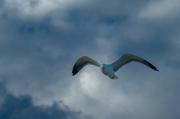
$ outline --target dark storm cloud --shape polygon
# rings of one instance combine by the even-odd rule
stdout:
[[[0,95],[2,100],[3,98],[3,101],[1,101],[0,108],[0,118],[3,119],[43,119],[41,118],[46,119],[80,119],[80,112],[76,112],[72,111],[66,106],[61,102],[59,103],[55,102],[53,105],[49,106],[35,106],[32,101],[32,97],[29,95],[21,95],[17,97],[14,96],[6,90],[5,83],[0,82]]]
[[[0,116],[4,118],[28,118],[27,115],[32,118],[54,118],[53,115],[57,117],[64,116],[65,118],[69,115],[78,119],[79,114],[68,109],[60,108],[63,105],[55,103],[49,107],[35,106],[32,101],[32,97],[43,99],[49,98],[50,102],[57,100],[65,95],[78,95],[76,100],[72,98],[69,102],[76,105],[86,106],[83,111],[87,112],[91,111],[96,113],[104,107],[107,109],[104,113],[110,118],[137,118],[156,119],[160,118],[167,119],[172,117],[175,119],[180,117],[178,113],[179,107],[178,99],[180,99],[178,89],[179,91],[179,65],[178,44],[173,43],[173,37],[179,39],[179,29],[180,31],[179,17],[175,17],[173,21],[166,19],[156,21],[138,17],[138,14],[154,1],[152,0],[145,1],[141,0],[134,1],[130,0],[116,0],[114,1],[102,0],[93,1],[88,4],[70,7],[63,11],[65,15],[61,15],[62,10],[57,9],[46,14],[40,18],[36,15],[27,16],[21,13],[15,9],[5,9],[1,11],[0,24],[0,77],[7,81],[8,89],[13,92],[7,92],[6,88],[1,88],[1,97],[0,102],[2,102]],[[115,108],[115,112],[110,112],[112,107],[102,98],[96,100],[97,94],[88,95],[86,100],[80,99],[87,93],[81,95],[77,90],[81,90],[82,87],[75,87],[76,90],[71,94],[71,90],[73,83],[79,81],[79,77],[83,72],[77,76],[72,78],[70,73],[75,62],[80,56],[85,55],[95,58],[98,57],[97,61],[102,61],[104,56],[110,61],[114,61],[126,52],[135,54],[147,60],[157,67],[161,71],[157,73],[151,70],[146,67],[136,63],[131,63],[121,69],[117,74],[120,78],[116,83],[109,82],[112,88],[108,90],[106,95],[110,95],[114,98],[113,93],[122,89],[125,96],[130,97],[128,104],[123,107],[122,111],[118,112],[122,107]],[[42,3],[40,1],[30,0],[28,5],[34,10]],[[30,94],[15,97],[13,94]],[[0,7],[3,6],[4,1],[0,1]],[[97,119],[100,115],[94,114]],[[98,44],[99,39],[104,39]],[[81,100],[84,105],[81,105]],[[88,113],[90,117],[93,116]],[[101,91],[98,95],[101,95]],[[53,99],[50,97],[56,97]],[[95,87],[95,89],[100,89]]]

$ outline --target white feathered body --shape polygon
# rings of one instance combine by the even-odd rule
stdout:
[[[108,76],[110,77],[108,78],[114,79],[118,79],[118,78],[115,74],[113,69],[112,69],[111,65],[103,64],[101,64],[100,67],[102,73]]]

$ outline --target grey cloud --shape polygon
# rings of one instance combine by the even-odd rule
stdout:
[[[178,101],[179,99],[178,92],[179,88],[178,73],[179,66],[178,57],[175,61],[170,58],[178,55],[178,45],[174,45],[172,39],[175,37],[179,38],[178,34],[179,28],[179,19],[177,16],[173,24],[166,19],[161,22],[157,21],[153,21],[146,19],[138,19],[137,16],[151,0],[147,1],[141,0],[135,1],[127,0],[101,1],[94,1],[87,5],[69,8],[64,11],[65,17],[60,14],[62,10],[55,10],[39,19],[34,16],[34,19],[22,19],[15,15],[19,14],[5,9],[1,15],[0,30],[0,76],[7,80],[7,85],[11,93],[1,97],[6,98],[2,104],[7,106],[7,103],[12,103],[9,107],[7,113],[16,113],[12,110],[18,107],[18,113],[21,113],[23,108],[27,107],[24,113],[28,115],[28,110],[34,110],[32,114],[41,113],[50,118],[49,113],[45,114],[43,113],[48,112],[58,116],[57,111],[64,111],[55,104],[49,107],[44,108],[40,106],[33,105],[31,96],[43,99],[54,97],[51,101],[57,100],[70,92],[74,82],[78,82],[78,76],[71,78],[71,70],[76,60],[83,55],[87,55],[101,62],[105,56],[110,62],[103,63],[110,63],[117,59],[125,52],[135,54],[144,58],[149,61],[158,68],[160,72],[154,72],[139,64],[134,63],[122,68],[117,74],[121,79],[112,84],[112,92],[122,89],[124,94],[132,98],[131,103],[128,103],[121,113],[116,111],[109,114],[109,109],[106,110],[109,118],[149,118],[161,118],[159,117],[169,118],[174,114],[177,119],[180,115],[176,113],[179,109]],[[103,105],[96,105],[100,102],[89,96],[86,100],[86,105],[93,105],[94,110]],[[132,103],[133,98],[137,96],[141,99],[146,102],[142,103],[136,101]],[[39,3],[31,0],[30,4],[34,9]],[[57,27],[54,21],[61,22],[62,19],[66,23]],[[13,96],[14,92],[16,94],[28,94],[32,96],[25,95],[18,97]],[[25,101],[25,105],[15,106],[15,100],[18,104]],[[100,45],[96,44],[98,39],[103,39]],[[120,104],[118,109],[122,109]],[[6,106],[2,106],[3,111]],[[173,50],[175,46],[177,50]],[[172,50],[175,53],[172,55]],[[10,98],[14,99],[14,103],[11,99]],[[56,111],[51,112],[52,109]],[[148,88],[145,87],[149,84]],[[134,90],[132,87],[136,87]]]
[[[39,4],[39,0],[30,0],[30,5],[33,9],[35,7]]]
[[[80,119],[80,112],[71,111],[70,109],[61,102],[60,103],[56,102],[53,105],[49,106],[36,106],[33,104],[32,97],[29,95],[21,95],[17,97],[14,96],[10,93],[6,91],[5,87],[5,83],[0,82],[0,94],[2,99],[3,97],[3,101],[1,101],[0,112],[0,118],[3,119],[26,119],[43,119],[41,118],[48,119]]]
[[[96,36],[93,30],[83,29],[77,29],[74,27],[65,29],[61,27],[57,27],[51,24],[51,20],[50,15],[40,21],[22,20],[16,17],[14,18],[7,16],[1,16],[2,21],[0,24],[2,26],[0,30],[1,32],[1,37],[0,52],[2,65],[0,76],[6,78],[7,82],[7,86],[10,90],[15,92],[17,94],[31,94],[36,97],[40,95],[47,98],[51,95],[64,96],[69,90],[69,89],[75,80],[70,80],[72,79],[71,74],[72,67],[77,57],[71,57],[74,55],[83,55],[91,48],[93,43],[91,39]],[[45,89],[48,92],[43,93]],[[82,50],[83,47],[87,50]],[[79,53],[75,52],[79,50]],[[54,90],[58,88],[60,90]],[[21,86],[20,82],[23,84]]]
[[[0,10],[4,4],[4,0],[0,0],[0,8],[1,6]]]
[[[153,1],[136,1],[132,3],[132,1],[106,2],[108,1],[97,1],[92,3],[89,7],[93,7],[93,9],[86,8],[72,9],[70,13],[71,13],[69,17],[70,19],[70,23],[74,23],[74,25],[78,25],[81,24],[79,28],[82,28],[82,25],[84,26],[88,24],[95,25],[91,28],[94,29],[97,34],[99,30],[99,32],[103,32],[103,30],[108,30],[102,34],[98,34],[95,36],[101,37],[103,36],[110,40],[112,39],[116,39],[116,44],[122,44],[118,51],[116,52],[122,51],[122,53],[125,52],[129,52],[136,53],[135,50],[144,55],[146,52],[153,53],[157,53],[162,54],[167,53],[172,50],[171,49],[172,45],[171,44],[172,41],[170,40],[178,30],[176,29],[179,29],[179,23],[175,26],[169,23],[163,21],[167,21],[165,20],[161,21],[163,22],[158,22],[150,21],[146,19],[139,20],[135,17],[138,16],[139,12],[145,8],[145,6],[152,2]],[[112,11],[116,11],[109,14],[108,13],[108,7],[110,7]],[[125,11],[126,8],[130,11],[128,12],[121,13],[121,11]],[[112,3],[113,4],[118,7],[113,7]],[[104,3],[102,4],[97,4],[99,3]],[[98,7],[95,5],[99,5]],[[104,9],[101,7],[105,7]],[[136,8],[138,9],[136,12]],[[119,5],[124,5],[122,6]],[[128,51],[127,49],[128,46]],[[154,55],[156,54],[151,54]]]

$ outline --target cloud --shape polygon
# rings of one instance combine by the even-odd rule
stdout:
[[[179,59],[180,61],[179,52],[179,15],[173,12],[177,9],[178,2],[174,1],[168,6],[168,1],[136,0],[138,1],[126,0],[120,0],[110,1],[106,0],[92,1],[55,1],[40,0],[36,1],[30,0],[25,1],[19,0],[8,0],[2,1],[0,16],[0,80],[7,80],[8,95],[10,96],[0,96],[6,98],[3,104],[12,97],[18,103],[27,100],[27,106],[29,110],[33,109],[40,113],[48,112],[51,108],[64,111],[63,104],[70,108],[68,112],[72,110],[81,110],[81,118],[106,119],[132,118],[136,119],[147,118],[155,119],[162,118],[166,119],[171,117],[178,118],[180,117],[178,112],[179,108],[178,102],[179,98]],[[155,72],[139,63],[131,63],[123,67],[116,74],[120,80],[110,80],[105,76],[101,72],[97,67],[89,66],[83,68],[76,76],[72,77],[71,72],[74,64],[79,57],[86,55],[96,60],[100,63],[112,63],[126,52],[137,55],[147,60],[157,67],[161,71]],[[53,103],[63,101],[62,103]],[[20,108],[18,111],[23,112]]]
[[[1,0],[0,3],[0,4],[1,9],[4,4],[4,0]]]
[[[69,9],[73,7],[78,6],[82,4],[86,4],[87,1],[79,0],[74,1],[60,0],[50,0],[52,1],[44,0],[25,0],[27,1],[19,0],[6,0],[4,3],[3,7],[3,11],[4,11],[11,17],[15,17],[20,18],[26,20],[30,19],[33,20],[40,20],[47,16],[47,15],[54,14],[54,12],[58,11],[59,12],[55,15],[61,16],[61,18],[67,16],[64,13]]]
[[[1,89],[0,90],[1,100],[3,97],[3,101],[1,101],[0,112],[0,118],[3,119],[17,119],[15,118],[21,119],[25,119],[23,118],[29,119],[33,119],[31,118],[37,119],[41,118],[48,119],[60,119],[58,118],[67,119],[80,119],[80,112],[71,111],[68,107],[63,104],[63,102],[57,103],[59,102],[54,102],[54,104],[50,106],[36,106],[33,104],[32,97],[29,95],[21,95],[17,97],[6,91],[5,87],[5,83],[0,82]]]
[[[163,21],[168,21],[166,20],[170,21],[176,19],[176,17],[178,17],[179,8],[178,6],[180,3],[178,0],[174,0],[170,2],[167,0],[163,1],[162,0],[158,1],[151,1],[150,4],[149,4],[143,8],[145,9],[141,11],[143,12],[140,12],[139,17],[142,18],[152,20],[162,20],[163,18]]]

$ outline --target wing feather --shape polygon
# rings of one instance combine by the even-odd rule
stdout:
[[[123,56],[118,59],[118,60],[111,64],[111,65],[115,72],[120,68],[126,64],[132,61],[135,61],[143,64],[157,71],[158,71],[158,69],[150,63],[147,61],[137,56],[130,54],[124,54]]]
[[[74,66],[72,71],[72,75],[76,75],[82,68],[88,64],[90,64],[100,67],[100,64],[96,61],[86,56],[83,56],[77,60]]]

